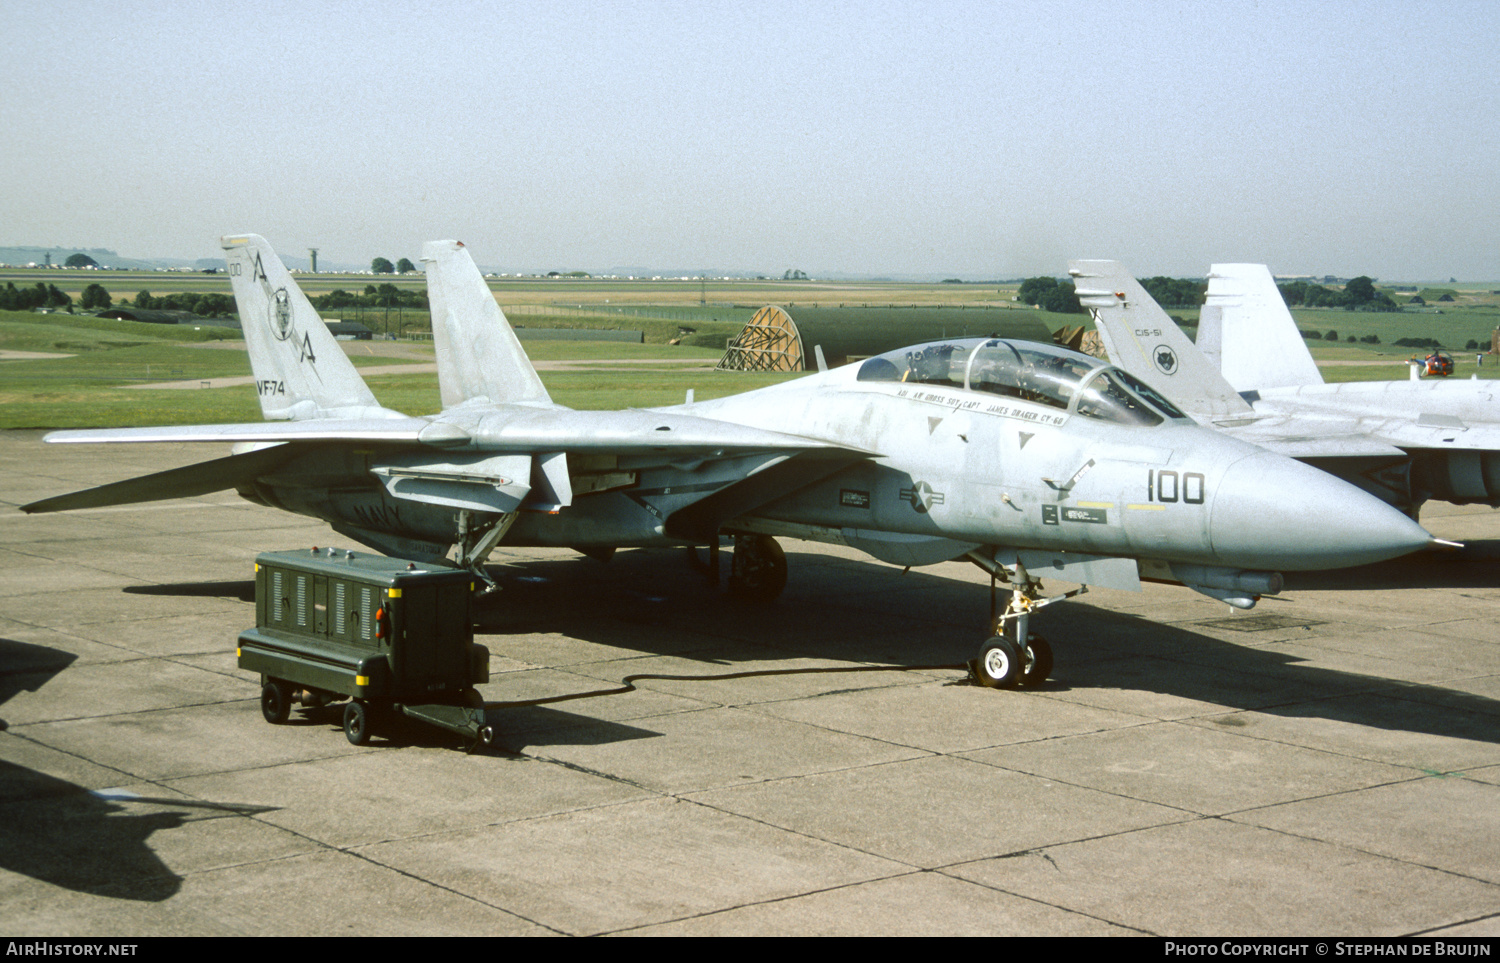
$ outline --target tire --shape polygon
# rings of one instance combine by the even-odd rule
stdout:
[[[362,746],[368,743],[371,733],[370,728],[371,718],[367,707],[363,702],[352,701],[346,706],[343,716],[343,726],[347,740],[353,745]]]
[[[268,723],[275,725],[283,724],[288,720],[291,708],[291,691],[289,686],[281,680],[271,679],[262,688],[261,707],[263,716]]]
[[[991,688],[1008,689],[1016,687],[1020,682],[1023,670],[1023,661],[1013,642],[1001,635],[990,639],[981,649],[978,657],[973,664],[975,679],[980,685]]]
[[[773,537],[756,535],[736,537],[728,589],[731,596],[738,601],[761,604],[771,602],[781,594],[787,582],[787,564],[784,552]]]
[[[1041,636],[1031,635],[1028,640],[1019,684],[1024,687],[1036,687],[1045,682],[1053,667],[1053,655],[1049,643]]]

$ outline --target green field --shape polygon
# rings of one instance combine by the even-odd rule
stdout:
[[[164,382],[198,382],[251,375],[248,356],[238,345],[213,346],[205,342],[237,338],[235,331],[30,313],[0,312],[0,351],[63,353],[69,356],[0,360],[0,428],[82,428],[259,421],[261,411],[253,388],[247,384],[222,387],[134,388],[128,386]],[[582,410],[681,404],[688,389],[704,400],[784,380],[794,376],[714,372],[711,367],[722,352],[698,347],[599,342],[536,341],[528,344],[528,353],[541,365],[553,361],[616,361],[620,364],[598,370],[541,372],[555,401]],[[369,375],[368,385],[384,405],[409,414],[432,414],[441,408],[435,373]],[[360,367],[414,364],[433,359],[430,343],[350,343],[350,359]],[[391,348],[413,356],[389,356]],[[674,363],[649,364],[660,357]]]
[[[491,279],[491,286],[516,327],[642,330],[647,344],[529,340],[526,351],[538,362],[578,360],[623,362],[600,370],[541,372],[556,401],[583,410],[679,404],[690,387],[701,400],[742,391],[791,376],[727,373],[630,362],[659,358],[714,360],[755,309],[765,304],[800,305],[853,308],[873,326],[882,326],[891,307],[1016,308],[1011,289],[995,285],[746,281],[630,281],[571,279]],[[167,390],[126,387],[152,382],[196,382],[251,374],[245,352],[213,343],[239,341],[237,330],[205,326],[160,325],[57,314],[0,312],[0,351],[61,353],[72,357],[0,360],[0,428],[50,428],[258,421],[257,397],[248,385]],[[1327,381],[1404,379],[1406,358],[1424,352],[1392,345],[1400,337],[1434,337],[1452,349],[1458,376],[1500,377],[1500,363],[1476,370],[1473,353],[1462,348],[1469,338],[1485,343],[1500,320],[1500,295],[1459,284],[1454,303],[1396,315],[1299,308],[1293,314],[1303,329],[1380,338],[1380,345],[1315,340],[1308,343]],[[165,272],[107,272],[0,269],[0,284],[34,285],[42,279],[77,297],[86,284],[102,283],[118,301],[147,289],[157,297],[177,291],[229,292],[226,276]],[[402,330],[404,356],[390,356],[388,342],[357,343],[349,353],[357,366],[398,365],[431,359],[425,311],[390,310],[390,330]],[[430,414],[440,407],[434,373],[370,375],[369,384],[383,404],[411,414]],[[357,293],[369,283],[421,288],[423,276],[321,275],[299,275],[298,280],[313,297],[338,288]],[[1053,330],[1086,323],[1086,317],[1020,309]],[[384,331],[386,311],[366,308],[331,312]],[[1196,323],[1197,311],[1174,309],[1172,315]],[[916,340],[939,336],[924,329]]]
[[[115,349],[148,344],[199,343],[220,340],[239,340],[238,330],[208,326],[193,327],[174,325],[162,325],[60,314],[0,311],[0,350],[72,353]]]
[[[174,425],[260,421],[261,415],[254,389],[249,386],[189,389],[130,389],[107,384],[79,371],[71,378],[45,382],[36,378],[19,384],[9,376],[12,366],[31,362],[0,362],[0,429],[34,428],[38,429]],[[543,371],[542,376],[554,401],[576,409],[597,410],[681,404],[688,389],[693,389],[698,400],[706,400],[797,377],[785,374],[715,372],[704,367],[685,371],[635,365],[625,368],[600,371]],[[441,409],[436,374],[430,372],[407,375],[373,375],[366,380],[382,405],[413,415],[433,414]],[[237,355],[241,366],[233,374],[249,374],[245,354]]]

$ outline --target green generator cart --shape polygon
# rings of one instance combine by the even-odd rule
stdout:
[[[261,553],[256,562],[256,627],[238,636],[238,666],[261,674],[263,715],[272,725],[286,722],[294,702],[310,709],[349,699],[342,717],[349,742],[362,746],[384,715],[398,713],[453,731],[487,746],[494,738],[482,698],[474,687],[488,681],[488,649],[473,642],[473,576],[462,570],[340,548]]]

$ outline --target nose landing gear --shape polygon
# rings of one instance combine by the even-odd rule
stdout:
[[[1018,559],[1007,564],[999,560],[1000,552],[975,550],[967,556],[991,575],[991,628],[993,635],[981,648],[978,657],[969,662],[972,677],[980,685],[993,688],[1035,687],[1044,682],[1053,668],[1053,655],[1050,645],[1044,638],[1029,631],[1029,621],[1032,611],[1087,591],[1087,585],[1054,597],[1042,597],[1040,580],[1033,578]],[[997,612],[997,582],[1002,579],[1011,585],[1010,597],[1003,612]]]

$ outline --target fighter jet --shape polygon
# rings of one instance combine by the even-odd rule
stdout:
[[[1426,499],[1500,505],[1500,390],[1494,381],[1466,380],[1391,381],[1325,384],[1268,269],[1262,264],[1213,264],[1196,346],[1117,261],[1072,261],[1069,266],[1082,304],[1091,312],[1111,361],[1169,396],[1202,423],[1331,472],[1415,517]]]
[[[1032,611],[1095,586],[1138,590],[1141,577],[1176,581],[1243,608],[1281,587],[1279,571],[1339,567],[1394,557],[1428,545],[1432,538],[1403,514],[1329,475],[1197,425],[1159,392],[1124,371],[1056,346],[976,337],[924,344],[732,397],[646,410],[583,412],[553,403],[464,246],[449,240],[424,246],[443,411],[413,418],[380,407],[268,245],[257,235],[238,235],[222,239],[265,417],[256,424],[54,432],[47,442],[220,441],[242,446],[229,457],[25,505],[33,513],[184,496],[231,488],[252,501],[326,520],[337,532],[384,552],[430,559],[447,556],[487,578],[482,564],[496,545],[565,546],[602,558],[621,546],[717,546],[722,535],[734,538],[730,589],[745,598],[773,599],[788,575],[778,536],[851,546],[903,567],[968,558],[1011,591],[974,663],[978,681],[996,687],[1039,684],[1052,668],[1051,647],[1028,629]],[[1043,575],[1081,587],[1045,598]]]

